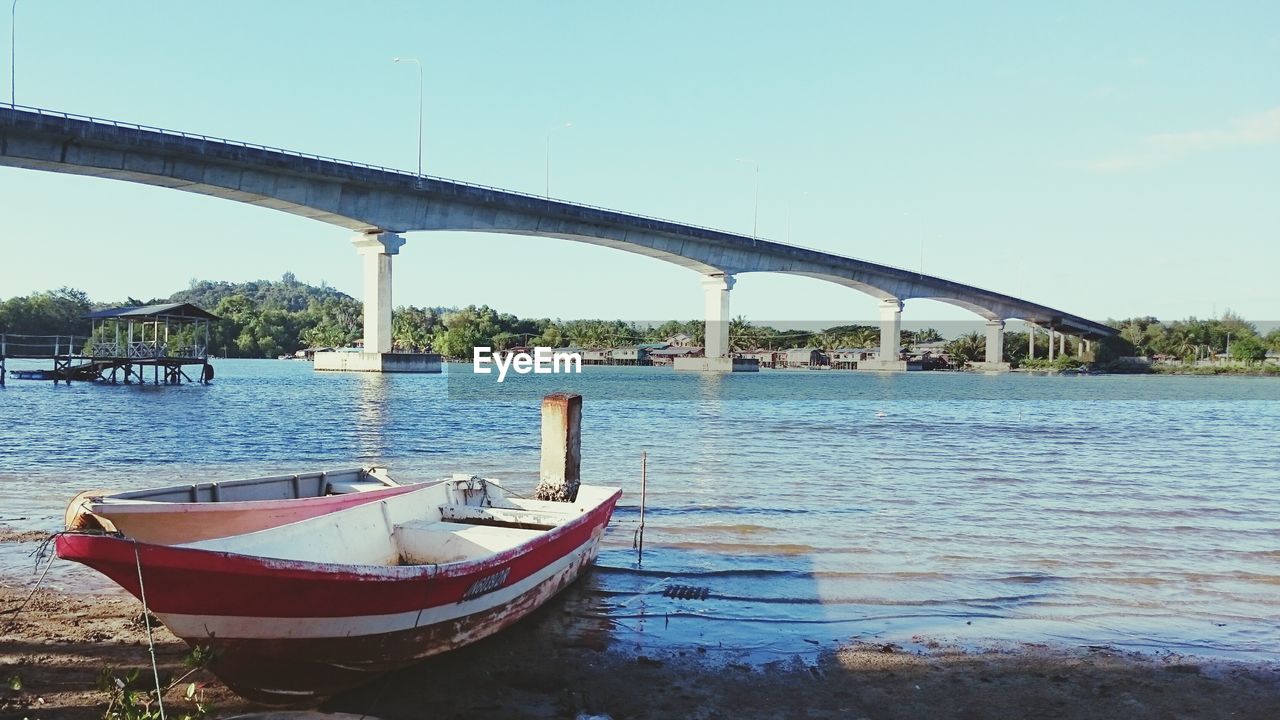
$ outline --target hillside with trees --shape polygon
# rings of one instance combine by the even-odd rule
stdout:
[[[257,307],[270,310],[281,310],[293,313],[303,312],[316,302],[336,299],[353,300],[350,296],[335,289],[322,282],[319,287],[297,281],[293,273],[285,272],[280,281],[253,281],[242,283],[232,283],[224,281],[192,280],[189,287],[157,302],[191,303],[210,310],[217,307],[224,299],[235,296],[243,296]]]

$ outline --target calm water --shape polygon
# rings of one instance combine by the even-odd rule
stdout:
[[[710,377],[646,368],[588,368],[582,376],[511,377],[501,386],[458,365],[449,377],[315,374],[308,363],[275,361],[219,361],[214,385],[159,388],[12,381],[0,394],[0,523],[24,529],[57,529],[67,499],[82,488],[126,488],[367,463],[386,463],[401,480],[429,479],[461,471],[501,478],[519,492],[534,487],[538,457],[538,397],[563,388],[584,394],[583,469],[586,482],[621,485],[626,492],[595,571],[577,587],[571,607],[619,641],[643,646],[726,648],[752,656],[809,651],[854,637],[906,643],[919,634],[947,642],[1046,641],[1273,660],[1280,634],[1280,380],[1262,378],[989,376],[929,373],[884,376],[842,372],[781,372]],[[640,451],[649,451],[649,486],[643,566],[631,548],[638,521]],[[0,580],[31,583],[32,561],[11,544],[0,557]],[[88,571],[58,562],[50,578],[60,586],[102,586]],[[677,600],[662,595],[671,584],[708,588],[707,600]]]

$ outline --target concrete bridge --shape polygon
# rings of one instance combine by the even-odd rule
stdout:
[[[692,225],[385,168],[198,135],[22,107],[0,106],[0,165],[113,179],[171,188],[275,209],[347,228],[356,233],[353,243],[364,262],[365,348],[371,354],[391,351],[392,259],[406,242],[399,233],[432,230],[471,231],[560,238],[618,249],[667,261],[699,273],[706,295],[706,369],[733,369],[728,356],[729,296],[739,273],[774,272],[812,277],[851,288],[880,299],[881,353],[871,369],[906,369],[899,359],[900,316],[904,301],[923,297],[966,308],[987,321],[987,366],[1002,368],[1004,320],[1020,319],[1047,330],[1051,339],[1070,333],[1088,341],[1117,333],[1113,328],[1075,315],[1003,294],[920,273],[819,251]]]

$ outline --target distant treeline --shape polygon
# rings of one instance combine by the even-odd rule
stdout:
[[[362,337],[363,309],[361,302],[326,285],[315,286],[297,281],[291,272],[279,280],[241,283],[192,281],[190,287],[165,298],[95,303],[81,290],[63,288],[0,301],[0,333],[89,336],[90,328],[82,316],[93,309],[190,301],[221,317],[211,328],[211,353],[231,357],[274,357],[306,348],[348,346]],[[393,312],[393,345],[400,351],[435,351],[449,357],[469,357],[475,345],[501,349],[524,346],[599,348],[662,342],[681,336],[694,346],[703,344],[704,324],[701,320],[668,321],[659,325],[639,325],[618,320],[580,320],[524,319],[483,306],[456,308],[422,308],[402,305]],[[1162,322],[1150,317],[1108,322],[1120,330],[1120,338],[1094,345],[1096,359],[1106,360],[1125,355],[1166,355],[1192,360],[1226,350],[1229,335],[1232,354],[1243,360],[1262,359],[1268,348],[1280,350],[1280,329],[1262,337],[1254,326],[1229,312],[1221,319]],[[736,350],[814,347],[829,350],[842,347],[867,348],[879,346],[879,327],[870,325],[841,325],[814,332],[783,330],[752,324],[740,317],[730,322],[730,345]],[[946,351],[955,359],[981,360],[985,352],[985,338],[975,332],[948,341]],[[1017,363],[1027,358],[1027,334],[1008,331],[1005,340],[1005,359]],[[904,347],[946,340],[938,330],[903,330]],[[1047,356],[1047,338],[1039,333],[1037,358]]]
[[[1255,325],[1244,320],[1228,310],[1222,318],[1205,320],[1190,319],[1165,323],[1149,316],[1107,323],[1120,329],[1120,337],[1136,355],[1148,356],[1163,355],[1189,361],[1228,351],[1232,359],[1243,361],[1256,361],[1264,358],[1268,350],[1280,351],[1280,328],[1273,329],[1263,337]]]

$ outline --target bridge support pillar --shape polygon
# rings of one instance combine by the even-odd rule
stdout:
[[[361,234],[351,239],[358,253],[362,256],[363,292],[363,323],[364,343],[363,352],[316,352],[314,370],[384,372],[441,373],[440,355],[433,354],[392,352],[392,258],[406,242],[400,235],[388,232]]]
[[[879,354],[875,360],[858,362],[858,370],[893,371],[907,371],[907,362],[900,360],[901,342],[901,314],[903,302],[895,298],[881,300],[880,309],[880,343]]]
[[[735,282],[733,275],[720,275],[704,276],[702,280],[705,296],[705,357],[710,358],[723,358],[729,355],[729,294]]]
[[[392,348],[391,325],[392,299],[392,258],[405,243],[405,239],[394,233],[383,233],[358,235],[351,241],[361,256],[363,264],[364,348],[366,352],[389,353]]]
[[[1004,334],[1005,324],[1003,320],[987,320],[986,327],[985,362],[970,364],[976,369],[986,371],[1006,371],[1010,369],[1010,364],[1004,361]]]
[[[737,372],[758,370],[758,360],[731,357],[729,341],[730,312],[729,305],[729,294],[736,281],[731,273],[704,276],[702,280],[705,296],[704,358],[677,358],[674,363],[675,370],[710,372]]]
[[[1035,359],[1035,340],[1037,327],[1033,324],[1027,321],[1028,343],[1028,359]]]
[[[1048,329],[1048,353],[1047,358],[1051,363],[1055,357],[1055,346],[1056,334],[1051,324]]]

